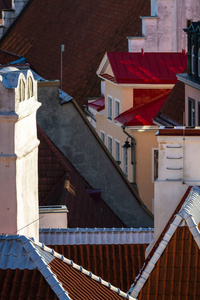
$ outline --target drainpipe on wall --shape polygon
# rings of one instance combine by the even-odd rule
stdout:
[[[135,149],[136,143],[134,138],[125,130],[127,126],[123,125],[121,127],[123,131],[131,140],[131,163],[133,166],[133,183],[132,183],[134,188],[137,192],[139,195],[138,188],[136,182],[136,164]]]

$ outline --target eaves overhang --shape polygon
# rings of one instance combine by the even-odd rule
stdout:
[[[182,74],[178,74],[176,75],[178,80],[184,83],[185,84],[190,86],[196,89],[200,90],[200,81],[195,80],[188,75],[188,73],[184,73]]]

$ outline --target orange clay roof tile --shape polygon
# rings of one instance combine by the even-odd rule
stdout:
[[[62,254],[84,268],[99,276],[113,285],[119,287],[122,291],[127,291],[135,278],[138,275],[139,271],[143,264],[145,259],[145,251],[148,244],[125,244],[107,245],[109,244],[90,245],[53,245],[49,246],[59,253]]]

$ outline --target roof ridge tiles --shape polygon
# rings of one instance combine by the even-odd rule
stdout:
[[[156,247],[150,257],[147,258],[145,262],[143,267],[136,278],[134,283],[131,286],[130,290],[128,291],[132,296],[137,297],[139,293],[149,276],[151,272],[154,268],[157,262],[166,248],[170,240],[173,236],[178,226],[179,227],[183,220],[185,221],[199,248],[200,248],[200,232],[193,216],[190,211],[195,203],[200,197],[200,189],[198,186],[193,186],[188,195],[186,190],[187,198],[183,197],[185,200],[179,208],[179,211],[174,213],[171,219],[168,223],[169,225],[166,230],[164,236],[161,233],[162,238],[159,242],[159,244],[155,243]]]
[[[33,262],[35,266],[41,273],[54,291],[59,299],[71,299],[68,294],[66,290],[62,286],[62,285],[58,280],[55,274],[52,272],[48,262],[47,263],[47,258],[52,261],[56,258],[71,266],[75,269],[90,277],[101,284],[107,287],[121,296],[127,299],[134,300],[135,298],[122,291],[118,288],[112,285],[108,282],[93,274],[92,272],[88,271],[81,266],[66,258],[62,255],[53,250],[42,243],[34,241],[34,239],[28,238],[20,235],[14,236],[5,235],[7,236],[0,237],[1,239],[5,239],[9,240],[13,239],[18,240],[21,242],[24,249],[28,254],[30,258]]]

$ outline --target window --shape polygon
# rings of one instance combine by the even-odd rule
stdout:
[[[110,153],[112,154],[112,137],[108,136],[108,147],[107,147]]]
[[[198,54],[198,75],[200,78],[200,49],[199,47]]]
[[[198,102],[198,126],[200,126],[200,102]]]
[[[192,46],[191,57],[191,71],[193,75],[195,72],[195,60],[194,49],[194,45]]]
[[[158,149],[152,149],[153,151],[153,180],[154,182],[157,178],[158,180],[158,159],[159,153]]]
[[[31,77],[29,75],[28,80],[28,96],[27,94],[28,97],[27,98],[33,97],[33,81]]]
[[[188,98],[188,126],[190,126],[194,127],[195,125],[195,100],[191,98]]]
[[[19,100],[20,102],[25,100],[25,84],[24,80],[21,79],[19,83]]]
[[[115,119],[120,113],[120,101],[116,99],[115,100]]]
[[[100,131],[100,137],[104,144],[105,144],[105,133],[102,131]]]
[[[121,161],[120,160],[120,142],[116,140],[115,141],[115,158],[116,162],[120,165]]]
[[[108,107],[107,118],[110,120],[112,120],[112,97],[108,96],[107,100],[108,98]]]
[[[128,149],[127,148],[123,148],[123,171],[126,177],[128,178]]]

